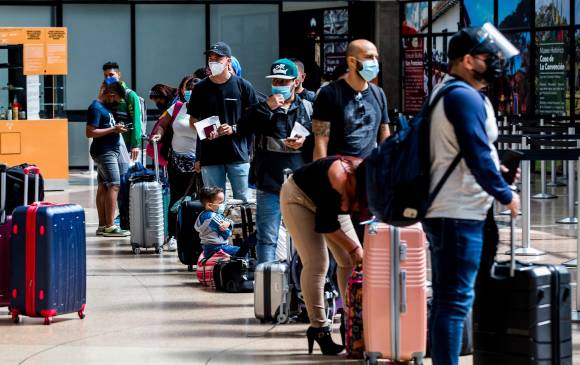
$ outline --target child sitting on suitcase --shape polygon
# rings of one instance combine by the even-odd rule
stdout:
[[[224,202],[225,198],[223,189],[218,187],[203,187],[200,192],[200,200],[205,210],[198,216],[194,228],[199,232],[200,240],[204,250],[204,255],[206,259],[220,250],[232,256],[245,257],[249,249],[247,245],[240,247],[229,244],[228,239],[231,235],[233,222],[224,216],[225,204]]]

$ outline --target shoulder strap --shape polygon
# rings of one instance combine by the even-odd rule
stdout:
[[[174,107],[171,118],[171,125],[173,122],[179,114],[184,104],[184,103],[178,100],[175,104]]]
[[[369,87],[371,91],[371,92],[379,104],[381,111],[383,110],[385,106],[382,98],[379,91],[379,87],[372,83],[369,83]]]
[[[432,204],[444,185],[445,183],[458,165],[463,157],[460,150],[441,178],[430,195],[428,201],[428,207]],[[427,100],[428,106],[428,112],[429,124],[431,119],[431,114],[433,110],[439,101],[451,90],[459,87],[463,87],[463,82],[461,81],[454,80],[448,82],[442,86],[435,95],[432,100]]]

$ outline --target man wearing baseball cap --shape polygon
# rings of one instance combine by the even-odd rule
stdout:
[[[473,304],[475,281],[480,263],[483,244],[483,230],[485,221],[494,199],[505,205],[516,215],[519,208],[519,196],[512,191],[500,173],[499,157],[493,143],[497,138],[498,130],[491,101],[479,91],[491,84],[502,74],[501,62],[517,54],[517,50],[489,23],[480,28],[466,28],[455,34],[449,42],[449,74],[433,91],[430,100],[439,92],[445,93],[432,108],[430,131],[431,192],[446,172],[452,171],[429,209],[425,219],[422,223],[430,242],[433,296],[429,329],[433,365],[457,365],[461,346],[463,324]]]
[[[305,141],[306,136],[304,130],[310,132],[312,107],[311,103],[303,99],[295,93],[300,82],[298,69],[295,63],[288,59],[284,58],[273,62],[266,78],[271,79],[271,95],[267,100],[257,103],[249,109],[248,118],[239,123],[238,130],[255,134],[255,152],[251,178],[255,179],[257,190],[257,263],[272,261],[276,260],[276,249],[281,219],[280,204],[280,191],[284,178],[283,170],[288,169],[295,170],[304,164],[301,150]],[[298,128],[297,123],[304,129],[300,132],[292,133]]]
[[[251,139],[251,134],[242,133],[237,127],[238,122],[242,119],[250,106],[258,102],[254,88],[250,82],[231,73],[232,52],[230,47],[225,42],[216,42],[206,52],[209,67],[212,74],[198,83],[194,89],[187,107],[187,111],[190,116],[191,128],[195,128],[194,124],[201,120],[214,116],[219,116],[220,126],[205,139],[197,143],[196,160],[196,171],[201,170],[205,186],[218,186],[226,191],[226,176],[230,180],[234,198],[246,201],[247,197]]]

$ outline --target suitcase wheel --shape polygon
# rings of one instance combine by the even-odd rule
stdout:
[[[80,311],[79,310],[78,315],[81,320],[85,318],[86,316],[84,313],[84,311]]]
[[[278,314],[277,318],[277,322],[280,324],[283,324],[288,322],[288,316],[285,314]]]
[[[135,255],[139,255],[141,253],[141,249],[138,247],[133,247],[133,252]]]
[[[45,317],[44,320],[44,325],[50,325],[51,321],[50,317]]]
[[[155,249],[155,253],[158,254],[163,254],[163,248],[161,247],[159,247]]]
[[[188,265],[188,269],[187,267],[188,272],[193,272],[194,270],[193,269],[193,265]]]
[[[16,313],[13,312],[12,315],[12,320],[14,324],[16,324],[20,323],[20,316]]]

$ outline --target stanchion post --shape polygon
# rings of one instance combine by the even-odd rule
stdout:
[[[531,161],[525,159],[522,163],[522,178],[521,201],[522,227],[522,246],[514,250],[514,254],[518,256],[537,256],[544,255],[544,252],[531,247],[530,231],[531,229],[531,193],[530,195],[531,187]],[[527,137],[523,136],[522,139],[522,149],[524,150],[529,149]],[[507,254],[512,254],[509,250]]]
[[[541,187],[541,192],[536,194],[531,197],[534,199],[538,199],[542,200],[547,199],[553,199],[557,198],[557,196],[546,192],[547,181],[546,180],[546,161],[541,159],[540,163]],[[544,120],[540,118],[540,127],[544,127]],[[543,136],[546,132],[540,132]],[[543,147],[539,148],[543,149]]]
[[[577,224],[577,241],[576,270],[576,302],[575,309],[572,310],[572,321],[576,323],[580,323],[580,285],[579,287],[580,279],[580,271],[578,267],[578,263],[580,258],[580,224]],[[580,155],[577,161],[577,188],[580,193]],[[580,217],[580,204],[579,204],[576,211],[577,217]]]
[[[568,171],[568,191],[567,208],[568,216],[560,219],[556,221],[556,223],[563,224],[575,224],[579,221],[575,215],[575,189],[574,178],[575,180],[574,171],[574,167],[575,163],[574,160],[567,161]],[[574,135],[575,131],[574,126],[569,129],[569,135]]]

